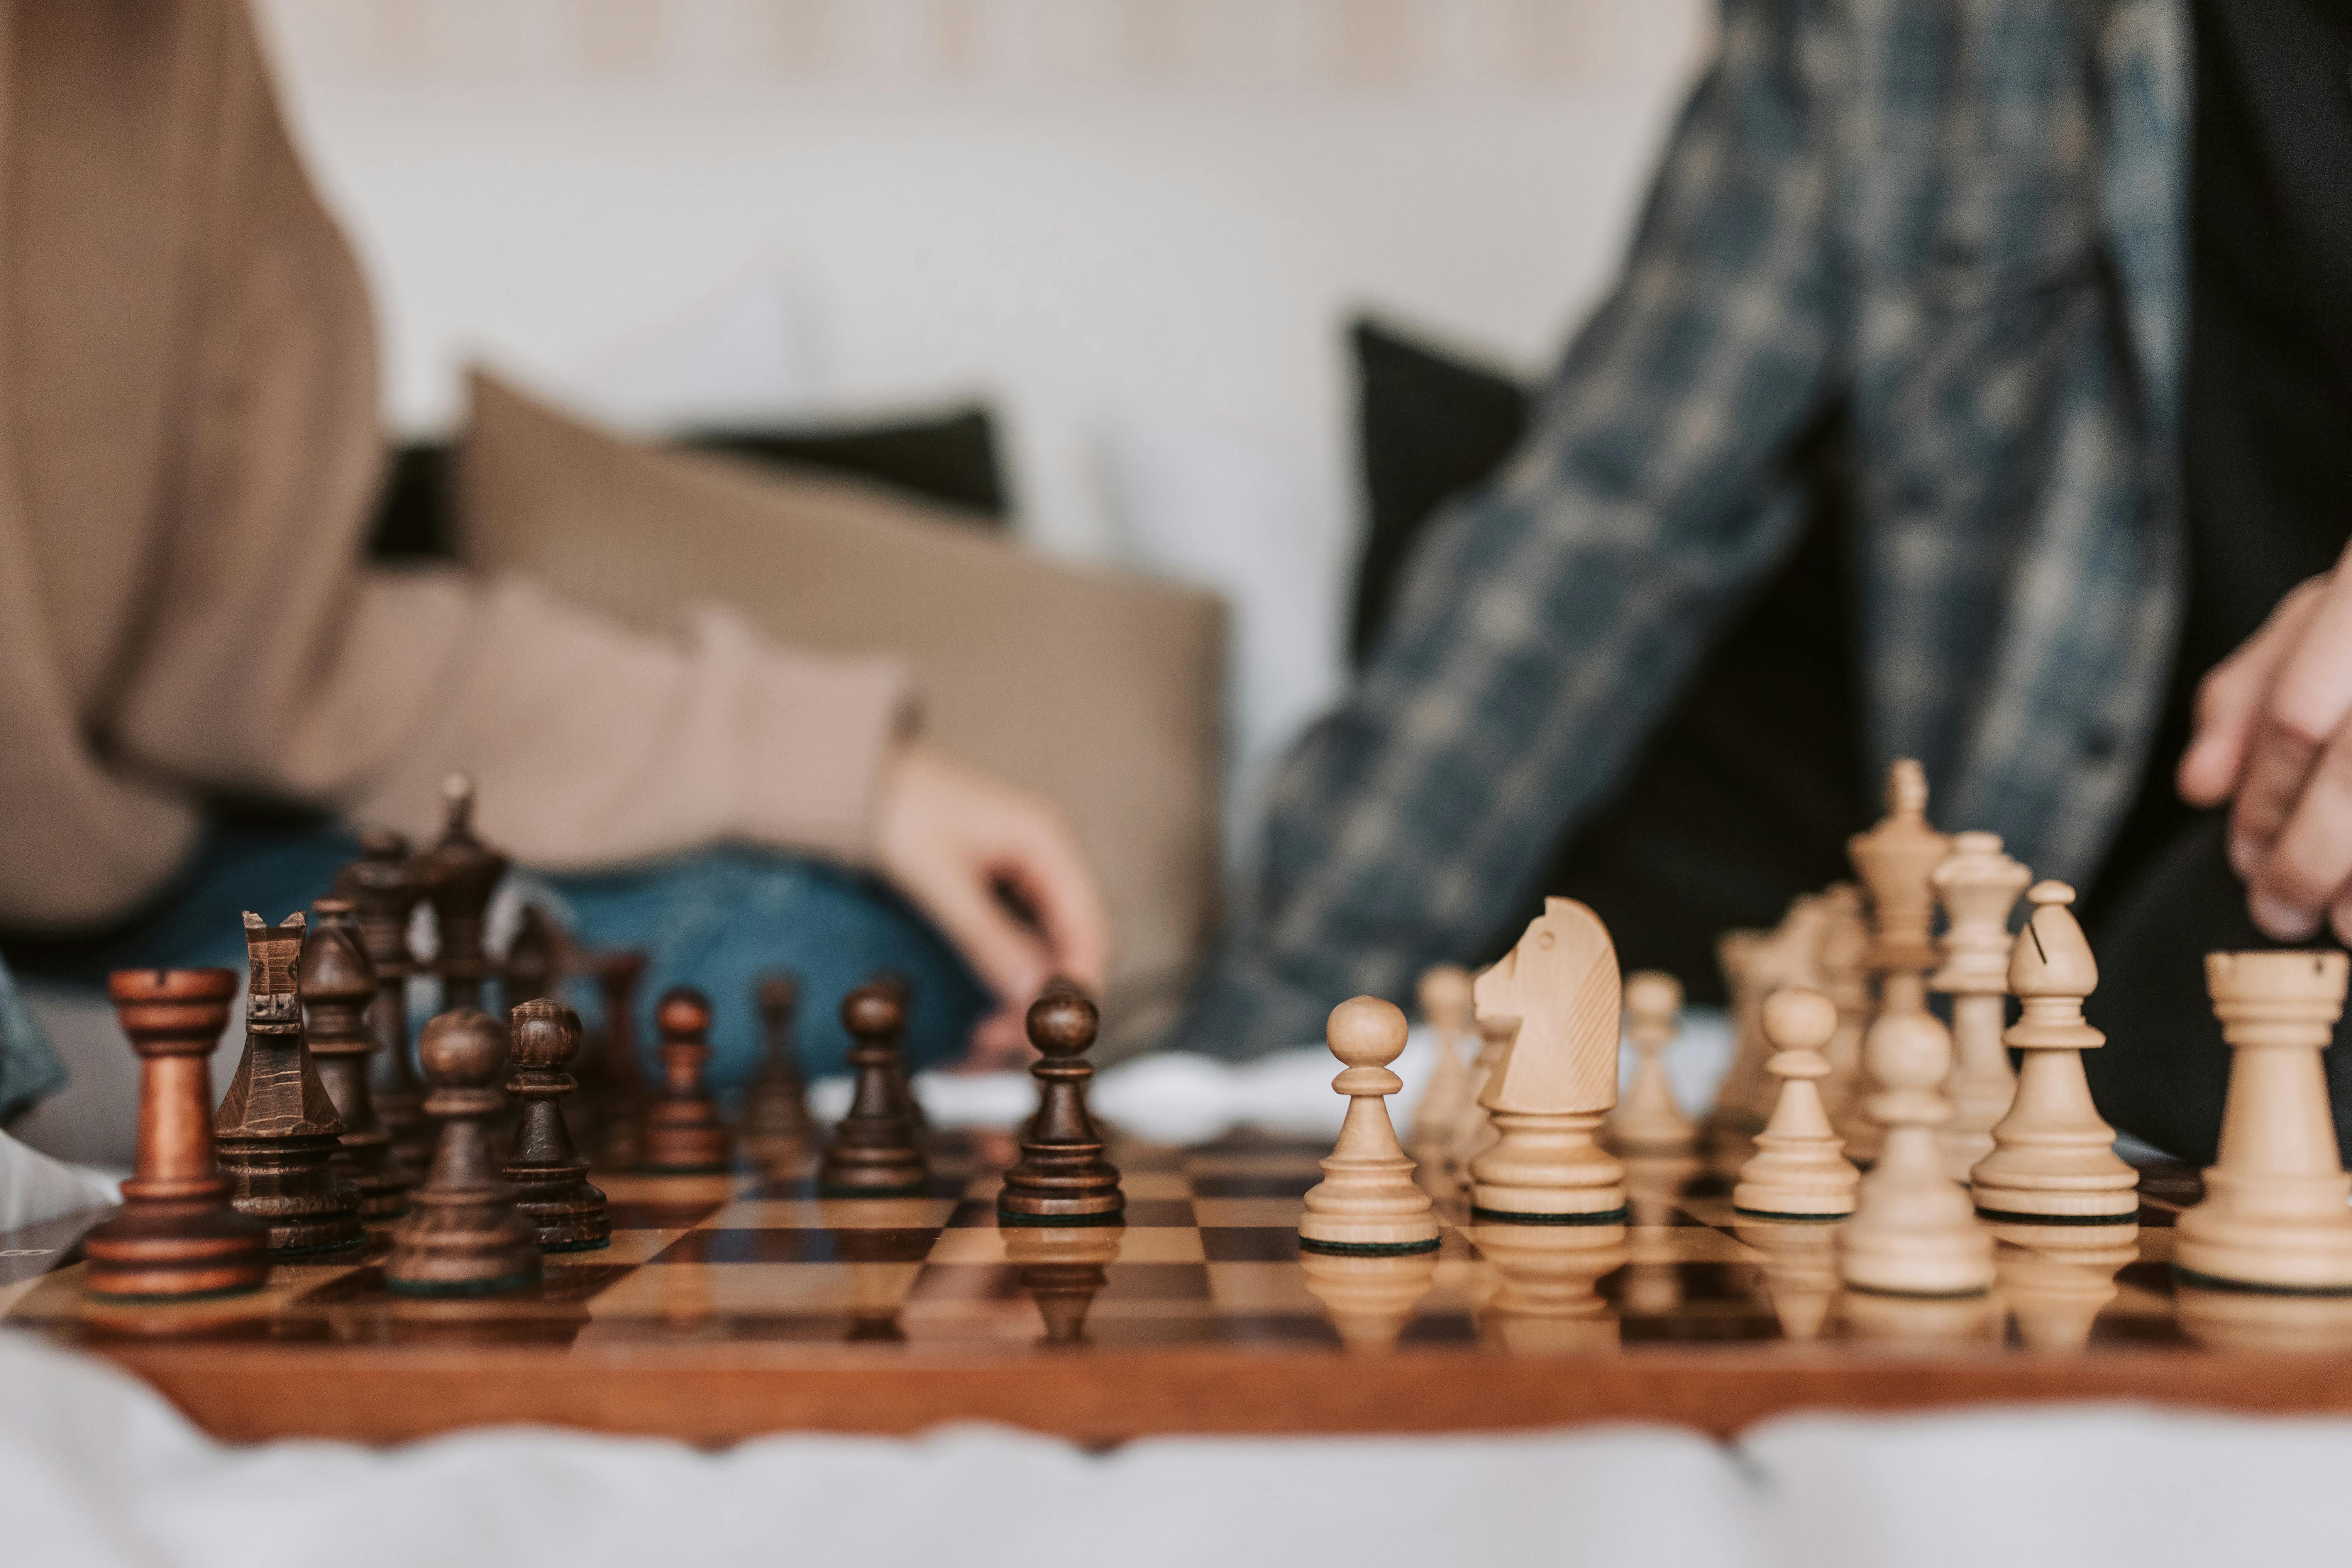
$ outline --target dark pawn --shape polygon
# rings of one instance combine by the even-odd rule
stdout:
[[[819,1170],[819,1194],[826,1197],[919,1195],[928,1190],[928,1169],[905,1108],[894,1086],[894,1071],[900,1059],[899,1036],[906,1017],[901,993],[886,984],[870,984],[852,992],[842,1006],[842,1019],[854,1042],[847,1058],[856,1074],[853,1104],[836,1127]]]
[[[646,1120],[642,1171],[658,1174],[702,1174],[726,1172],[731,1160],[731,1138],[703,1078],[710,1052],[706,1037],[709,1021],[709,1004],[699,992],[680,985],[664,994],[655,1014],[665,1082]]]
[[[487,910],[509,863],[505,857],[485,847],[473,832],[474,785],[467,775],[454,773],[444,784],[445,826],[442,837],[421,857],[420,868],[436,917],[437,952],[432,967],[441,983],[441,1010],[445,1012],[480,1007],[490,966],[483,943]]]
[[[359,946],[352,904],[340,899],[320,899],[312,907],[318,922],[310,928],[301,951],[297,993],[307,1015],[306,1037],[320,1078],[345,1127],[331,1165],[358,1189],[362,1223],[386,1223],[406,1213],[412,1180],[393,1155],[388,1134],[381,1125],[370,1092],[368,1061],[379,1047],[366,1015],[377,994],[373,976]]]
[[[267,1228],[235,1211],[227,1200],[228,1184],[217,1171],[210,1120],[209,1059],[228,1020],[236,978],[228,969],[117,971],[110,975],[108,991],[142,1067],[136,1171],[122,1185],[123,1209],[85,1237],[87,1291],[101,1298],[182,1300],[256,1290],[268,1277]]]
[[[509,1049],[505,1030],[495,1017],[476,1008],[440,1014],[426,1024],[419,1044],[427,1089],[425,1112],[440,1123],[435,1155],[425,1183],[413,1194],[415,1212],[399,1226],[384,1271],[385,1284],[394,1292],[425,1296],[477,1296],[520,1289],[536,1281],[541,1268],[535,1227],[517,1208],[513,1191],[494,1163],[487,1122],[499,1112],[505,1099],[496,1085]]]
[[[912,1087],[911,1071],[903,1047],[904,1023],[893,1055],[891,1079],[893,1096],[919,1142],[930,1131],[927,1116]],[[887,990],[895,999],[903,1019],[911,1019],[914,1003],[913,983],[907,975],[895,970],[885,970],[876,974],[871,984]]]
[[[581,1022],[572,1009],[546,996],[520,1002],[510,1014],[511,1074],[505,1088],[523,1104],[519,1134],[502,1173],[517,1192],[517,1206],[535,1226],[541,1251],[575,1251],[608,1246],[612,1228],[604,1194],[585,1180],[590,1163],[576,1152],[558,1102],[576,1088],[576,1080],[566,1069],[581,1049]]]
[[[422,1088],[412,1068],[406,994],[407,980],[415,971],[407,935],[413,913],[425,889],[404,837],[383,829],[362,834],[361,858],[346,866],[336,880],[336,892],[353,903],[362,945],[378,986],[368,1017],[379,1047],[368,1063],[370,1095],[394,1156],[412,1184],[421,1177],[432,1153],[433,1130],[422,1111]]]
[[[1028,1037],[1042,1057],[1030,1069],[1041,1087],[1040,1108],[1025,1130],[1020,1161],[1005,1173],[998,1202],[1000,1226],[1086,1226],[1121,1224],[1125,1203],[1117,1169],[1103,1157],[1105,1144],[1086,1107],[1085,1088],[1094,1070],[1081,1057],[1096,1039],[1099,1021],[1094,1005],[1074,988],[1053,986],[1034,1003],[1026,1016]]]
[[[364,1240],[356,1187],[331,1168],[344,1127],[304,1041],[296,976],[308,921],[299,911],[273,930],[249,910],[244,917],[250,964],[245,1049],[213,1122],[219,1157],[236,1211],[267,1225],[273,1252],[316,1252],[354,1246]]]
[[[814,1128],[807,1108],[805,1081],[793,1040],[793,1015],[798,992],[794,980],[779,973],[761,980],[756,998],[762,1022],[765,1052],[762,1063],[747,1089],[742,1131],[747,1143],[766,1147],[798,1146],[808,1141]]]
[[[649,962],[646,954],[637,950],[618,950],[599,953],[590,964],[604,1001],[604,1026],[596,1048],[584,1064],[581,1099],[588,1103],[587,1121],[593,1127],[595,1163],[605,1170],[632,1171],[642,1163],[644,1122],[650,1102],[641,1063],[636,1028],[635,993]]]
[[[508,1021],[511,1028],[515,1009],[525,1001],[556,995],[563,936],[551,915],[535,904],[523,908],[515,933],[509,942],[503,965],[503,995]]]

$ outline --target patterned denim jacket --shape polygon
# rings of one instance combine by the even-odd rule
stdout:
[[[1453,510],[1416,556],[1391,628],[1360,683],[1300,743],[1276,783],[1257,889],[1236,915],[1174,1043],[1232,1057],[1319,1038],[1325,1009],[1355,992],[1404,998],[1422,965],[1474,951],[1529,887],[1559,834],[1603,798],[1738,602],[1792,547],[1806,505],[1786,461],[1793,438],[1834,404],[1849,423],[1860,561],[1868,756],[1924,761],[1943,823],[1997,830],[2037,873],[2077,879],[2092,869],[2129,803],[2161,703],[2184,593],[2176,429],[2182,349],[2189,39],[2186,0],[1724,0],[1720,54],[1683,111],[1620,283],[1567,353],[1527,441],[1489,490]]]

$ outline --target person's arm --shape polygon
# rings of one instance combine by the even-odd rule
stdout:
[[[1101,981],[1106,922],[1066,826],[1031,796],[949,764],[908,738],[913,696],[897,660],[818,657],[776,648],[728,613],[705,612],[676,639],[633,633],[520,583],[484,584],[455,571],[362,569],[356,557],[381,459],[371,310],[357,266],[299,168],[242,9],[225,5],[183,202],[192,244],[184,360],[174,405],[184,423],[142,613],[127,635],[105,740],[121,762],[195,786],[321,802],[356,820],[421,830],[436,820],[441,777],[455,770],[476,776],[482,830],[526,863],[561,869],[635,861],[727,839],[801,850],[882,871],[930,912],[1007,1003],[1023,1005],[1054,970]],[[1025,932],[982,894],[987,878],[1015,885],[1043,930]]]
[[[2250,914],[2267,935],[2283,942],[2306,941],[2328,922],[2339,939],[2352,942],[2352,546],[2335,569],[2292,590],[2256,633],[2204,679],[2199,692],[2194,733],[2179,769],[2179,787],[2190,805],[2210,807],[2231,802],[2230,863],[2247,884]]]
[[[1276,779],[1256,897],[1241,910],[1180,1027],[1177,1044],[1241,1057],[1318,1037],[1326,1008],[1354,992],[1404,998],[1423,965],[1471,953],[1528,888],[1563,831],[1593,807],[1664,710],[1738,598],[1793,545],[1801,515],[1779,463],[1827,398],[1837,356],[1829,125],[1819,76],[1838,55],[1814,6],[1733,0],[1723,8],[1721,55],[1688,102],[1643,216],[1623,279],[1571,346],[1528,438],[1492,489],[1446,516],[1416,554],[1392,625],[1355,688],[1301,742]]]

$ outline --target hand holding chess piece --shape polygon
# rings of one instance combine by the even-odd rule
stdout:
[[[1320,1163],[1326,1177],[1307,1194],[1299,1231],[1303,1251],[1380,1258],[1434,1250],[1441,1236],[1429,1194],[1413,1181],[1414,1163],[1402,1150],[1386,1109],[1386,1096],[1402,1089],[1402,1080],[1387,1067],[1405,1047],[1409,1027],[1401,1009],[1382,999],[1363,995],[1340,1004],[1329,1016],[1326,1035],[1330,1050],[1346,1067],[1333,1080],[1334,1090],[1351,1098],[1333,1152]]]

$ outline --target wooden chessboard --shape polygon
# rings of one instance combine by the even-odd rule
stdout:
[[[722,1178],[602,1177],[616,1227],[610,1250],[549,1257],[544,1282],[527,1293],[481,1300],[424,1301],[390,1295],[381,1282],[382,1237],[350,1258],[280,1265],[258,1297],[165,1307],[99,1306],[82,1297],[78,1238],[101,1214],[0,1236],[0,1320],[91,1350],[152,1383],[208,1430],[236,1439],[305,1434],[389,1441],[484,1423],[538,1422],[712,1442],[787,1428],[906,1432],[945,1420],[995,1420],[1096,1442],[1162,1432],[1340,1432],[1496,1429],[1603,1418],[1660,1418],[1727,1434],[1765,1415],[1802,1407],[1907,1408],[1979,1401],[2120,1397],[2252,1409],[2352,1410],[2352,1303],[2176,1289],[2169,1267],[2172,1218],[2197,1193],[2185,1166],[2147,1170],[2140,1226],[2002,1230],[1999,1291],[1964,1302],[1874,1298],[1835,1290],[1835,1226],[1746,1222],[1696,1161],[1633,1166],[1634,1224],[1622,1227],[1484,1226],[1449,1201],[1442,1251],[1418,1258],[1301,1258],[1295,1226],[1325,1146],[1242,1135],[1184,1150],[1115,1143],[1129,1204],[1123,1228],[999,1230],[992,1200],[1010,1141],[941,1134],[929,1197],[819,1201],[803,1160]]]

